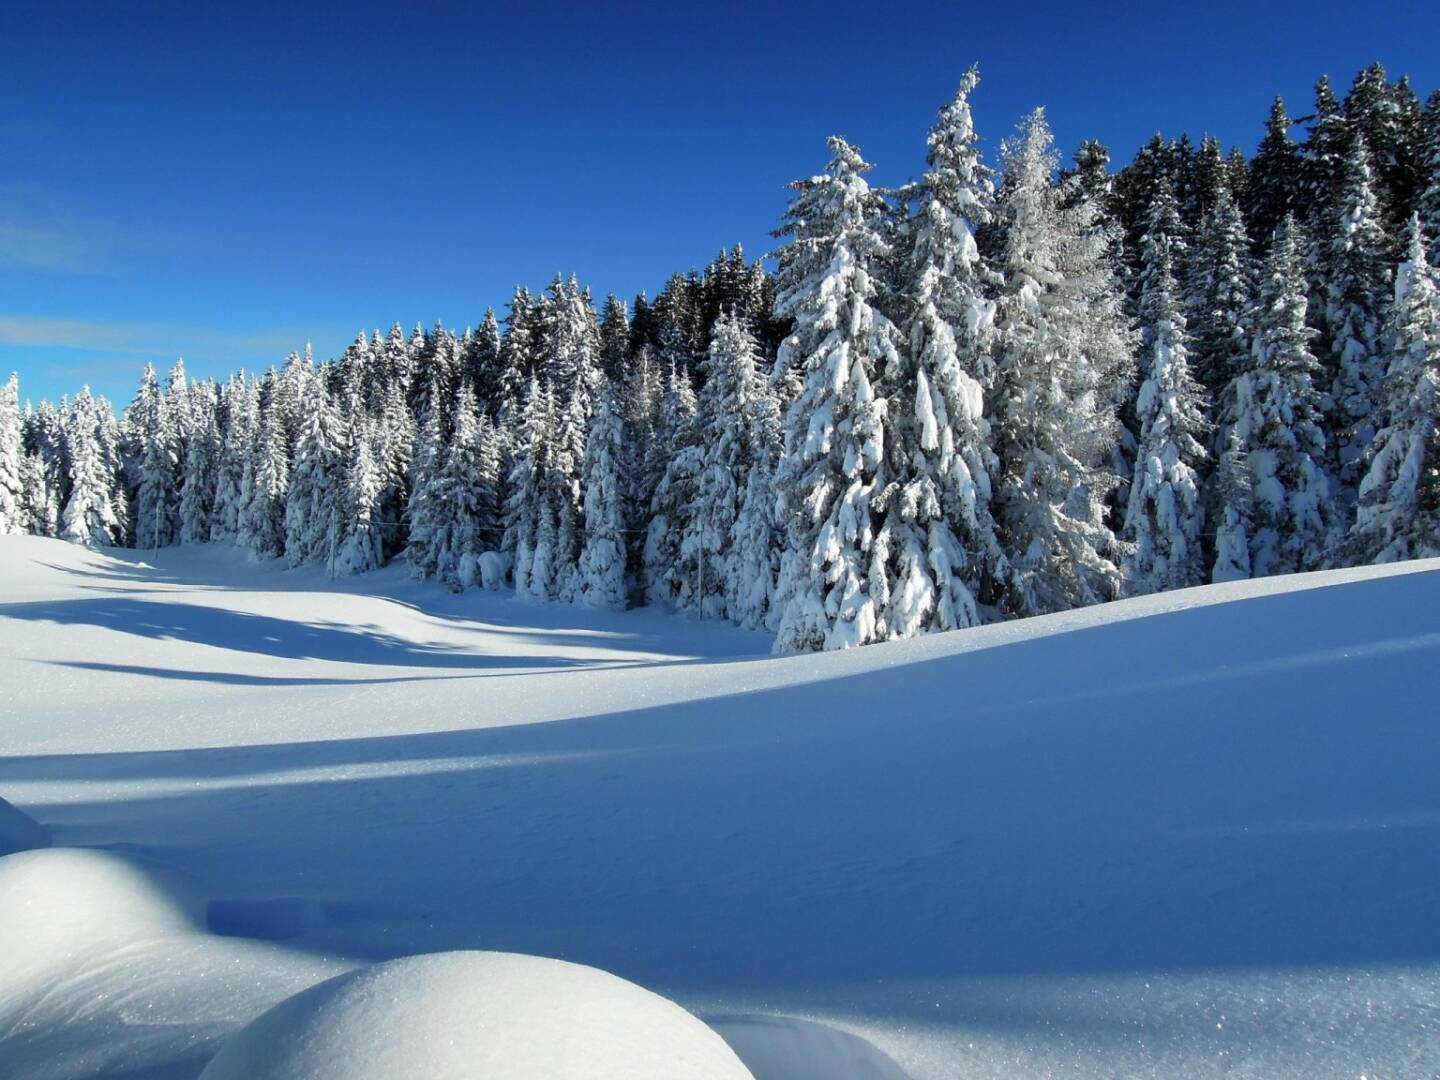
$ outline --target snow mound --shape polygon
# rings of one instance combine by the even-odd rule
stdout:
[[[567,962],[508,953],[464,951],[405,958],[342,975],[283,1001],[230,1038],[200,1076],[204,1080],[380,1080],[420,1076],[433,1080],[452,1078],[579,1080],[753,1080],[720,1036],[673,1002],[603,971]]]
[[[5,800],[0,797],[0,856],[28,850],[49,847],[52,839],[47,830]]]
[[[909,1075],[876,1046],[862,1037],[822,1023],[786,1016],[751,1015],[711,1018],[710,1025],[730,1046],[758,1080],[909,1080]]]
[[[86,849],[50,848],[0,857],[0,1074],[7,1080],[79,1080],[99,1076],[194,1077],[225,1036],[278,1001],[343,969],[338,962],[286,953],[271,946],[220,938],[203,931],[202,906],[186,879],[113,853]]]

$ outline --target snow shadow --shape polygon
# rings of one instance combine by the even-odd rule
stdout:
[[[987,975],[1380,965],[1440,960],[1440,725],[1434,705],[1440,685],[1440,574],[1357,583],[1140,618],[840,678],[545,724],[273,746],[0,759],[0,781],[105,780],[105,799],[52,805],[43,817],[61,843],[131,842],[205,880],[210,894],[242,900],[287,897],[323,902],[330,920],[304,942],[361,957],[464,946],[520,951],[586,962],[663,991],[762,990]]]
[[[384,632],[373,626],[311,623],[215,607],[160,600],[139,600],[119,596],[0,604],[0,617],[65,625],[88,625],[158,640],[173,640],[285,659],[410,667],[473,669],[500,667],[562,668],[576,666],[579,661],[551,654],[491,656],[447,646],[422,644]]]

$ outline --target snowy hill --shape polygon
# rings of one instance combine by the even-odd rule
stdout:
[[[0,537],[0,796],[44,826],[56,849],[0,858],[0,936],[12,951],[29,939],[8,920],[57,894],[83,895],[87,912],[50,920],[35,964],[0,968],[0,1073],[17,1076],[196,1075],[226,1035],[290,993],[361,962],[456,948],[520,952],[596,966],[678,1002],[726,1036],[757,1078],[805,1076],[796,1048],[845,1057],[856,1075],[1430,1075],[1440,1068],[1440,561],[1220,585],[852,652],[771,659],[763,636],[650,612],[606,614],[410,583],[397,567],[337,584],[312,571],[281,572],[216,548],[98,553],[48,540]],[[110,890],[82,885],[94,874],[138,874],[185,912],[137,944],[95,937]],[[122,868],[75,861],[75,848],[103,848]]]

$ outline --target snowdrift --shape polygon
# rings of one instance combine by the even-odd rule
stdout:
[[[750,1074],[716,1033],[677,1006],[641,988],[593,968],[536,957],[484,952],[455,952],[397,960],[336,977],[280,1003],[230,1038],[201,1075],[202,1080],[391,1080],[411,1076],[437,1080],[534,1080],[750,1080]]]
[[[232,1029],[321,977],[316,953],[382,962],[406,954],[482,949],[562,958],[647,987],[731,1035],[723,1018],[769,1018],[785,1045],[836,1045],[879,1070],[886,1059],[915,1080],[973,1075],[1428,1075],[1440,1069],[1433,1019],[1440,1004],[1440,716],[1440,562],[1423,562],[1211,587],[842,654],[768,659],[764,637],[644,611],[610,615],[475,590],[453,597],[386,571],[345,583],[253,565],[214,549],[98,554],[23,537],[0,545],[0,793],[44,823],[61,845],[117,848],[184,873],[230,932],[283,939],[283,947],[206,935],[207,946],[269,949],[310,972],[232,1009]],[[213,1017],[195,1015],[172,1029],[197,1031],[193,1061],[215,1050]],[[38,1011],[22,1032],[61,1047],[60,1012]],[[760,1080],[771,1074],[740,1032],[734,1050]],[[0,1018],[0,1061],[17,1046],[13,1011]]]
[[[0,798],[0,856],[27,850],[48,847],[51,843],[49,832],[30,817]]]

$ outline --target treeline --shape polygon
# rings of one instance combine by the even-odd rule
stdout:
[[[1313,112],[1296,123],[1277,99],[1256,155],[1157,136],[1116,174],[1102,145],[1087,142],[1063,170],[1040,110],[1002,145],[997,174],[981,159],[971,114],[974,70],[931,128],[923,177],[894,190],[871,187],[860,151],[836,137],[825,172],[793,184],[774,276],[736,250],[628,305],[560,277],[539,297],[517,288],[503,323],[489,312],[477,328],[365,334],[333,362],[297,355],[264,375],[190,383],[179,364],[163,386],[150,367],[123,418],[92,396],[21,411],[14,377],[0,394],[0,531],[26,531],[94,545],[239,544],[256,556],[358,574],[402,555],[417,576],[615,608],[646,602],[776,631],[778,651],[842,647],[1209,582],[1440,553],[1440,292],[1433,260],[1440,228],[1440,92],[1425,104],[1377,65],[1362,71],[1342,101],[1322,78]]]

